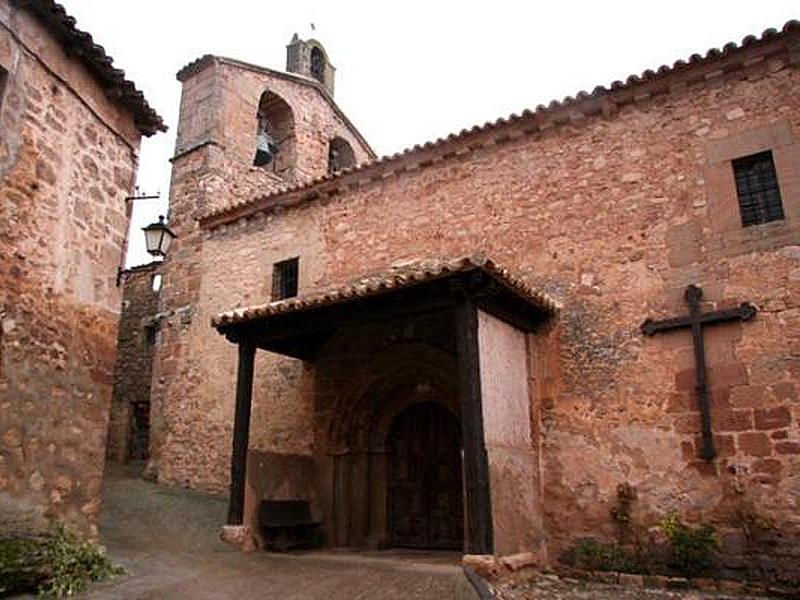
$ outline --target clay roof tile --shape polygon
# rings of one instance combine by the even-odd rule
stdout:
[[[90,34],[76,28],[76,19],[68,14],[62,5],[52,0],[12,0],[12,4],[29,12],[42,23],[51,34],[58,39],[68,53],[75,55],[104,87],[112,98],[132,113],[138,131],[148,137],[159,131],[168,130],[163,120],[148,103],[145,98],[132,81],[126,79],[124,71],[113,66],[113,58],[107,54],[103,46],[96,44]]]
[[[511,291],[542,310],[556,313],[560,307],[557,301],[530,287],[521,279],[512,275],[505,269],[498,266],[481,253],[449,260],[427,261],[413,261],[393,268],[385,272],[361,277],[352,282],[319,291],[311,291],[304,295],[294,298],[275,301],[253,307],[239,308],[221,313],[212,318],[212,325],[218,329],[225,329],[233,325],[268,317],[272,315],[292,313],[323,306],[333,305],[353,299],[374,296],[394,290],[417,285],[456,273],[479,269],[489,274]]]
[[[693,68],[718,61],[747,47],[756,45],[780,36],[800,31],[800,21],[792,20],[783,25],[780,33],[775,29],[766,29],[759,39],[751,35],[744,38],[740,46],[730,43],[726,44],[723,50],[712,48],[707,51],[705,57],[697,53],[693,54],[686,60],[676,60],[672,66],[662,65],[656,71],[646,70],[641,75],[631,74],[625,82],[618,80],[612,82],[608,88],[601,86],[595,87],[591,95],[583,95],[582,91],[574,98],[568,96],[561,102],[554,99],[546,106],[541,104],[536,107],[535,111],[525,110],[520,118],[531,119],[542,116],[549,112],[556,112],[568,105],[590,100],[600,95],[621,93],[654,80],[668,77],[674,72],[685,72]],[[458,135],[427,142],[423,145],[417,144],[391,156],[364,162],[349,170],[344,170],[321,180],[326,181],[373,168],[390,161],[402,159],[407,156],[443,146],[454,140],[504,127],[518,120],[515,114],[507,118],[500,118],[493,122],[487,122],[482,125],[476,125],[469,129],[462,129]],[[236,218],[237,207],[228,207],[210,213],[200,218],[202,223],[212,226],[229,218]],[[246,201],[243,209],[259,210],[260,205],[266,203],[273,197],[285,193],[287,190],[281,190]],[[311,180],[297,185],[295,189],[301,189],[318,185],[321,181]]]

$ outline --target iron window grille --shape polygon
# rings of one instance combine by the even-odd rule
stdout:
[[[778,182],[771,150],[733,160],[733,165],[742,224],[745,227],[784,219],[784,215]]]
[[[273,265],[272,296],[272,300],[280,300],[297,296],[298,286],[299,258],[294,258],[278,262]]]

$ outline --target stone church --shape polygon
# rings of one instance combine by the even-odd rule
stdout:
[[[732,569],[746,544],[742,506],[767,524],[771,564],[792,570],[800,563],[800,114],[800,23],[784,27],[522,113],[379,158],[334,100],[335,68],[320,42],[294,38],[288,46],[286,72],[209,54],[181,69],[177,76],[183,87],[170,193],[169,225],[177,237],[158,273],[163,276],[156,315],[138,321],[153,330],[148,473],[164,483],[229,493],[228,538],[244,546],[260,545],[259,506],[264,501],[307,501],[327,546],[449,548],[477,554],[534,552],[552,562],[581,537],[613,538],[618,527],[611,515],[621,485],[635,490],[632,519],[645,530],[673,511],[688,523],[714,523]]]

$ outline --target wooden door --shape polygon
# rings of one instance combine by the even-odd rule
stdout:
[[[394,546],[421,548],[456,549],[461,550],[463,546],[463,504],[460,425],[455,418],[445,407],[429,402],[412,405],[401,412],[394,421],[390,435],[389,486],[389,520],[391,539]]]

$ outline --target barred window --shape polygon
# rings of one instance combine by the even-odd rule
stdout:
[[[732,164],[734,172],[740,209],[741,220],[744,227],[761,224],[777,220],[782,220],[784,216],[778,182],[771,151],[767,151],[734,160]]]
[[[299,258],[293,258],[273,264],[272,300],[280,300],[296,296],[298,291],[298,282]]]

